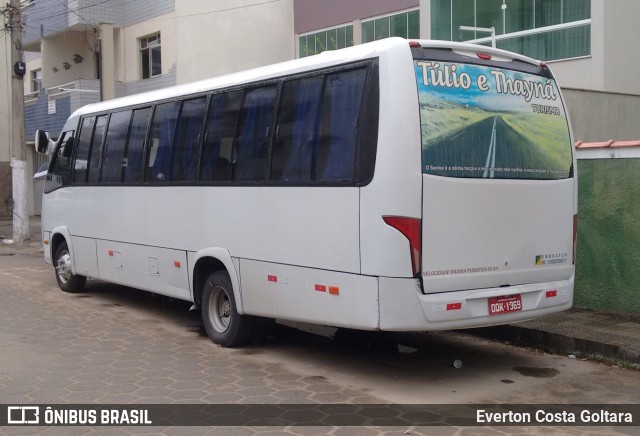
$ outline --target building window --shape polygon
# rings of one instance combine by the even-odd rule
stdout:
[[[395,36],[410,39],[416,39],[420,38],[419,10],[410,11],[373,19],[362,22],[362,42],[364,43]]]
[[[338,27],[299,36],[299,57],[301,58],[312,55],[318,54],[326,50],[333,50],[353,46],[353,25]]]
[[[553,60],[584,56],[590,55],[591,25],[591,0],[431,0],[431,39],[457,41],[468,41],[490,46],[491,41],[486,33],[460,30],[460,26],[495,28],[497,47],[516,52],[538,59]]]
[[[38,69],[31,71],[31,91],[35,93],[40,91],[42,87],[42,71],[41,69]]]
[[[140,39],[140,47],[141,73],[142,79],[147,79],[161,75],[161,42],[160,33],[145,37]]]

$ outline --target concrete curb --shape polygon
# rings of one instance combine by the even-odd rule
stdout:
[[[568,355],[575,355],[579,357],[603,357],[607,359],[618,360],[640,366],[640,351],[620,345],[607,343],[601,341],[577,338],[560,334],[513,325],[472,329],[470,333],[483,337],[505,341],[520,345],[541,349],[549,352]]]

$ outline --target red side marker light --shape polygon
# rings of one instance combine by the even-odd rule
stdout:
[[[277,276],[273,275],[267,275],[269,276],[267,278],[269,282],[276,282],[278,281]]]
[[[314,286],[315,291],[324,292],[328,291],[327,290],[327,287],[324,285],[319,284],[315,284],[315,288]]]
[[[108,256],[110,256],[110,257],[114,256],[114,251],[112,250],[108,250]]]
[[[479,59],[486,60],[491,60],[491,55],[490,55],[483,53],[478,53],[476,54]]]
[[[459,303],[451,303],[447,304],[446,309],[447,311],[452,310],[457,310],[461,309],[462,303],[458,302]]]
[[[557,295],[557,290],[551,290],[546,292],[546,298],[550,298],[558,296]]]
[[[181,262],[179,261],[174,261],[174,267],[179,268],[181,268]]]

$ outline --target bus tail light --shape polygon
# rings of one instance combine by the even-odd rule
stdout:
[[[410,41],[409,44],[410,47],[413,48],[421,48],[421,44],[419,42],[415,41]]]
[[[573,260],[573,264],[575,264],[576,260],[576,252],[577,232],[577,214],[573,216],[573,254],[572,258]]]
[[[410,245],[410,251],[412,266],[412,271],[415,276],[419,275],[421,266],[421,220],[415,218],[392,216],[382,216],[385,223],[402,233],[408,240]]]
[[[490,60],[492,59],[491,55],[483,53],[476,53],[476,54],[479,59],[486,60]]]

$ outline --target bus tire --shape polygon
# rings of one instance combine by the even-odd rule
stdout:
[[[71,266],[72,262],[71,256],[66,241],[62,241],[57,247],[54,262],[55,274],[58,285],[62,291],[72,293],[81,292],[84,288],[86,282],[86,278],[85,276],[73,274]]]
[[[202,317],[205,329],[212,342],[224,347],[233,347],[243,345],[249,342],[254,331],[255,317],[247,315],[238,315],[233,289],[229,275],[226,271],[217,271],[210,274],[205,281],[202,297],[201,305]]]

